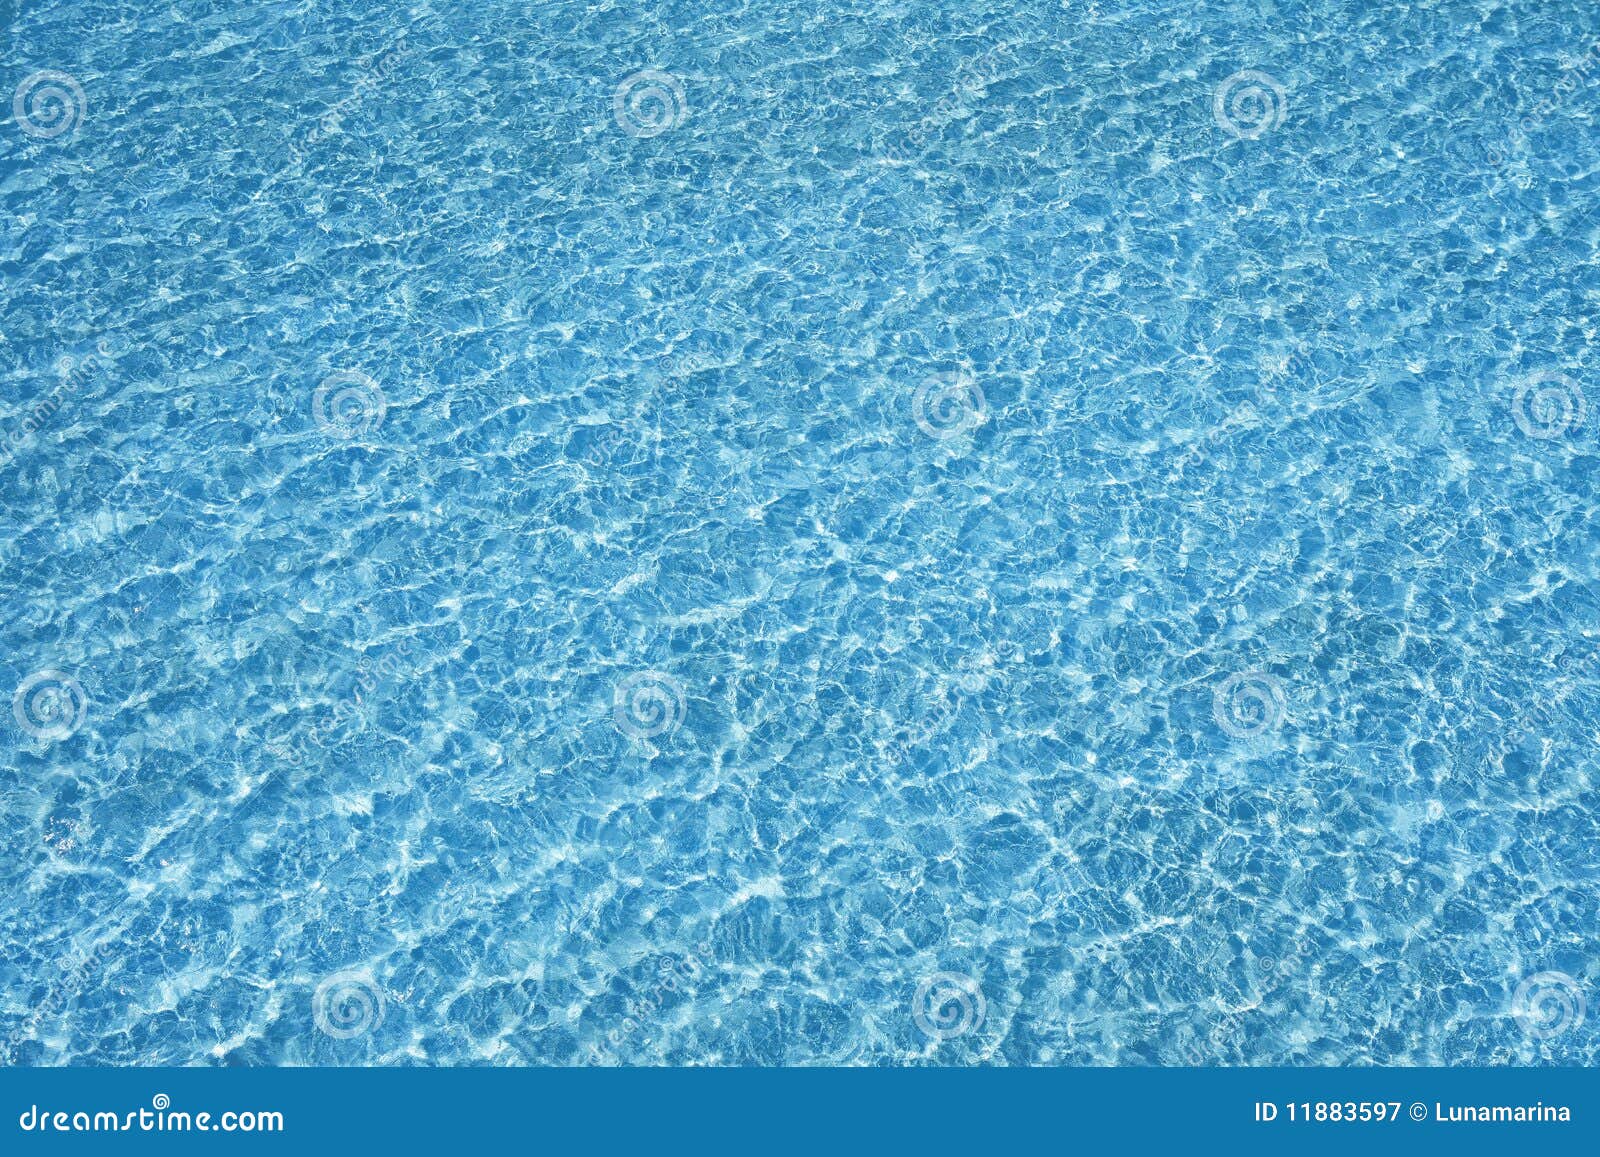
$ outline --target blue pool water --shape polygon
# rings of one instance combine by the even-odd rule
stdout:
[[[0,1057],[8,1064],[1593,1064],[1600,1060],[1600,8],[1579,0],[904,3],[237,3],[6,2],[0,90]]]

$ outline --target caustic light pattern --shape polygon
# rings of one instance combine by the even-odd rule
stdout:
[[[1600,419],[1600,7],[1572,0],[903,3],[420,4],[61,1],[12,5],[0,65],[0,591],[0,1059],[9,1064],[1593,1064],[1599,1061]]]

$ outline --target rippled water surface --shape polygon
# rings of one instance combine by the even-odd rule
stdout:
[[[1600,8],[1581,0],[965,2],[371,3],[0,3],[0,1046],[8,1064],[1571,1064],[1600,1062],[1600,355]]]

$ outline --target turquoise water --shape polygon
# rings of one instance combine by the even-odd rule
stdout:
[[[1572,0],[1371,6],[1355,3],[668,4],[174,3],[150,9],[74,1],[1,5],[0,134],[0,645],[0,1044],[7,1064],[1592,1064],[1600,1059],[1600,849],[1595,751],[1600,729],[1600,355],[1600,9]]]

